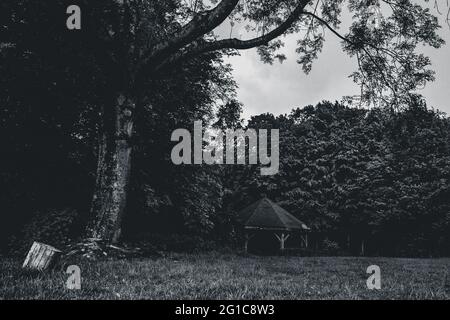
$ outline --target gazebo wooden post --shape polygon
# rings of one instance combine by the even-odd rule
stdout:
[[[279,240],[280,244],[280,249],[283,251],[285,248],[285,242],[290,236],[289,234],[285,235],[285,233],[282,233],[281,236],[280,236],[275,233],[276,238]]]
[[[245,239],[244,250],[247,255],[248,252],[248,247],[249,237],[247,233],[245,235]]]
[[[302,243],[301,242],[302,246],[302,248],[304,244],[305,248],[308,248],[308,235],[307,230],[304,235],[305,236],[300,235],[300,236]]]
[[[252,235],[247,232],[245,234],[245,238],[244,249],[245,253],[248,253],[248,246],[249,240],[250,240],[255,236],[254,234]]]

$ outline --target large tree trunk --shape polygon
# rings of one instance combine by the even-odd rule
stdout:
[[[116,242],[120,236],[121,230],[121,223],[124,213],[126,205],[128,188],[130,178],[132,149],[131,141],[133,130],[133,120],[135,105],[134,101],[121,93],[116,100],[115,105],[111,108],[104,110],[102,127],[99,140],[96,184],[93,197],[91,211],[91,216],[87,231],[87,237],[112,242]]]

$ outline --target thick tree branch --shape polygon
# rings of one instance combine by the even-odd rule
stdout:
[[[308,0],[302,0],[299,4],[286,20],[275,29],[264,35],[248,40],[240,40],[235,38],[231,39],[227,39],[210,42],[200,41],[195,42],[184,52],[180,52],[163,61],[163,63],[156,68],[159,69],[166,65],[174,63],[180,60],[185,59],[209,52],[226,49],[230,49],[245,50],[261,46],[266,45],[271,41],[286,33],[288,31],[304,12],[303,10],[310,1]]]
[[[303,5],[299,5],[285,21],[276,28],[268,33],[262,36],[252,39],[248,40],[230,39],[226,39],[204,44],[193,50],[195,50],[192,54],[198,54],[224,49],[231,49],[244,50],[266,45],[271,41],[277,38],[282,35],[297,21],[299,17],[303,12],[304,7],[310,1],[302,1]]]
[[[222,0],[214,9],[199,13],[187,24],[180,30],[172,35],[166,40],[158,44],[151,49],[151,51],[146,54],[144,65],[159,57],[175,52],[202,36],[213,30],[223,22],[233,11],[239,2],[241,0]]]

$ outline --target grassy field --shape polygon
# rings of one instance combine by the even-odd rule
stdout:
[[[0,258],[0,299],[290,299],[450,299],[450,259],[402,259],[380,258],[292,257],[261,257],[211,253],[198,255],[178,254],[171,254],[164,258],[127,261],[108,261],[80,264],[82,279],[82,289],[77,291],[68,290],[65,285],[68,275],[62,270],[56,270],[46,274],[26,274],[21,271],[19,261]],[[369,276],[366,272],[367,267],[374,264],[381,267],[382,290],[367,290],[366,281]]]

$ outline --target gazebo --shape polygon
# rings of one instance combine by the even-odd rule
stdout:
[[[273,233],[276,239],[279,241],[281,250],[285,249],[286,240],[294,233],[300,234],[300,238],[306,248],[308,247],[308,240],[307,233],[311,229],[284,209],[266,197],[265,197],[250,205],[238,213],[238,221],[243,227],[245,231],[245,243],[244,247],[246,252],[248,251],[248,246],[249,240],[255,236],[259,232],[263,231]]]

